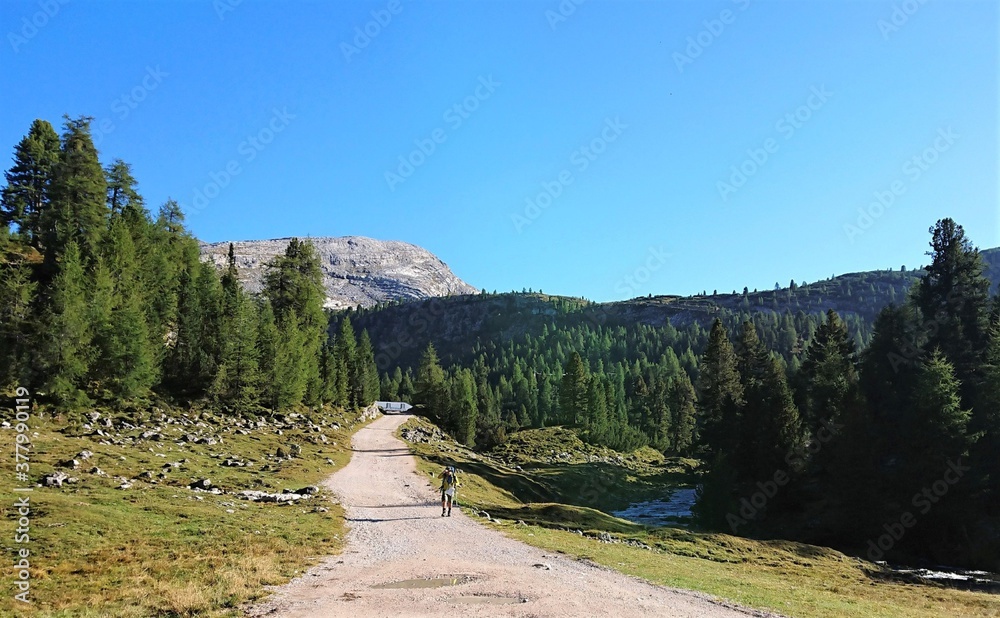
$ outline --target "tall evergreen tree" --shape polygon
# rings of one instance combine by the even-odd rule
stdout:
[[[670,382],[669,399],[671,412],[670,433],[671,437],[670,441],[672,450],[678,455],[683,456],[690,455],[691,447],[695,440],[696,418],[696,397],[694,388],[686,372],[682,371]]]
[[[75,119],[66,118],[65,129],[62,137],[59,161],[55,167],[51,184],[51,202],[40,215],[40,228],[47,268],[50,273],[55,271],[57,259],[71,240],[77,244],[84,264],[90,264],[98,257],[100,241],[107,226],[108,213],[107,202],[107,182],[89,131],[92,118],[83,117]]]
[[[938,221],[929,231],[932,235],[930,256],[931,260],[915,291],[914,299],[922,320],[922,329],[927,338],[924,350],[940,349],[944,357],[954,366],[964,406],[971,408],[975,402],[975,389],[981,381],[977,371],[986,348],[989,323],[989,296],[990,282],[983,274],[983,263],[979,252],[965,235],[964,228],[947,218]]]
[[[565,365],[559,391],[559,397],[560,419],[562,423],[573,426],[581,424],[586,415],[589,404],[589,376],[586,368],[579,353],[574,351]]]
[[[336,404],[346,408],[356,406],[358,397],[357,388],[358,383],[356,356],[357,344],[353,328],[349,316],[345,316],[340,322],[334,345],[334,369],[336,377],[334,391]]]
[[[235,412],[244,413],[255,408],[258,402],[260,377],[259,370],[259,352],[257,348],[257,331],[258,323],[253,304],[243,291],[238,280],[233,244],[230,244],[227,269],[221,280],[222,290],[222,312],[221,316],[222,352],[219,367],[210,392],[217,400],[231,406]]]
[[[379,397],[379,377],[371,341],[367,330],[363,330],[357,345],[355,356],[355,364],[356,368],[354,372],[359,382],[357,389],[359,396],[357,403],[359,407],[371,405]]]
[[[699,367],[699,396],[698,400],[702,426],[700,432],[701,441],[711,455],[721,452],[731,452],[735,447],[740,425],[740,408],[743,403],[743,386],[740,380],[737,356],[720,320],[716,319],[711,330],[707,347]]]
[[[27,135],[15,146],[14,164],[5,174],[6,184],[0,197],[0,226],[16,226],[19,235],[28,244],[37,249],[41,248],[41,217],[48,207],[51,197],[51,188],[54,172],[60,157],[60,144],[58,135],[49,122],[36,119],[32,124]]]
[[[72,407],[84,405],[89,401],[84,391],[85,379],[89,366],[89,349],[92,335],[88,318],[86,280],[79,250],[75,242],[70,241],[66,246],[50,291],[51,298],[42,317],[40,361],[40,370],[44,390],[62,405]]]
[[[800,377],[804,418],[810,433],[817,433],[822,421],[836,423],[842,421],[859,402],[858,377],[855,366],[856,356],[854,341],[850,339],[846,326],[835,311],[829,309],[826,320],[817,330],[806,351],[806,358],[802,365]]]
[[[444,371],[441,367],[434,346],[430,343],[421,357],[415,385],[414,398],[415,405],[421,406],[432,417],[443,423],[448,420],[448,395]]]

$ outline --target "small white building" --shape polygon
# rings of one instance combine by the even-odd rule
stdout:
[[[379,407],[384,413],[404,413],[408,411],[412,408],[411,404],[404,402],[396,402],[376,401],[375,405]]]

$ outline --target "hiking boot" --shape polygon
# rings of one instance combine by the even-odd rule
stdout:
[[[447,514],[448,517],[452,516],[451,515],[451,509],[448,509]]]
[[[444,517],[446,516],[446,513],[443,509],[442,512],[441,516]]]

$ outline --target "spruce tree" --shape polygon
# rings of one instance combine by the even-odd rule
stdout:
[[[359,381],[358,389],[359,395],[358,407],[370,406],[379,396],[379,377],[371,341],[367,330],[363,330],[357,345],[355,356],[356,373]]]
[[[421,358],[414,387],[414,403],[424,409],[431,418],[441,422],[446,421],[448,416],[448,393],[445,381],[445,374],[439,362],[435,348],[429,343]]]
[[[236,412],[245,413],[254,409],[258,403],[260,378],[259,369],[259,353],[257,347],[257,319],[252,302],[243,291],[238,280],[233,247],[230,243],[227,269],[222,278],[222,307],[221,324],[222,354],[218,370],[210,393],[220,402],[227,404]]]
[[[713,324],[706,349],[699,367],[698,385],[699,389],[698,406],[701,416],[700,441],[711,455],[726,452],[731,453],[735,446],[740,426],[740,408],[743,403],[743,387],[737,367],[738,363],[735,351],[720,320],[716,319]]]
[[[469,369],[461,369],[453,383],[453,391],[451,397],[451,402],[454,407],[452,415],[455,421],[455,439],[469,447],[475,446],[475,441],[478,411],[476,401],[476,388],[472,374]]]
[[[984,265],[979,252],[965,235],[964,228],[947,218],[938,221],[929,231],[932,235],[930,256],[931,261],[915,290],[914,301],[920,312],[922,330],[928,339],[923,350],[932,351],[937,348],[953,366],[959,381],[963,405],[970,409],[975,403],[975,390],[980,381],[977,371],[986,348],[989,323],[989,296],[990,282],[983,274]]]
[[[62,406],[74,407],[85,405],[88,401],[84,389],[86,376],[89,366],[89,349],[92,335],[87,313],[87,297],[94,292],[86,289],[86,279],[79,250],[75,242],[70,241],[66,246],[58,267],[58,271],[49,292],[51,298],[42,317],[42,336],[39,357],[41,368],[40,372],[44,391]]]
[[[826,321],[818,328],[807,349],[800,375],[803,394],[803,411],[806,424],[811,433],[817,433],[822,421],[839,424],[847,415],[852,408],[858,405],[858,376],[855,368],[856,356],[854,342],[850,339],[846,326],[835,311],[829,309]]]
[[[21,247],[11,248],[5,247],[0,250],[0,390],[20,384],[29,384],[31,360],[37,335],[35,328],[37,324],[32,310],[36,302],[37,284],[31,280],[32,270],[20,251]]]
[[[669,393],[669,403],[671,411],[670,433],[671,437],[670,441],[673,452],[680,456],[686,456],[690,455],[692,445],[695,441],[696,419],[696,397],[694,388],[686,372],[681,371],[671,382]]]
[[[360,382],[358,378],[356,358],[357,344],[353,328],[349,316],[345,316],[339,324],[334,346],[334,362],[336,377],[334,392],[337,405],[347,408],[356,406],[359,398],[358,387]]]
[[[940,351],[936,350],[922,364],[917,373],[914,387],[912,421],[913,429],[912,440],[907,446],[909,475],[916,481],[931,482],[940,476],[947,467],[948,461],[966,455],[971,442],[967,429],[971,415],[969,410],[963,408],[959,392],[959,383],[953,366]]]
[[[62,137],[59,161],[55,167],[51,184],[51,202],[40,215],[40,232],[44,249],[45,261],[49,273],[55,272],[57,260],[69,242],[74,242],[78,245],[83,263],[88,266],[98,257],[100,241],[107,226],[108,215],[107,200],[107,184],[90,131],[91,117],[82,117],[75,119],[66,118],[65,129]]]
[[[586,368],[579,353],[574,351],[565,365],[559,391],[559,397],[560,419],[562,423],[572,426],[579,426],[586,416],[589,403],[589,376]]]
[[[16,226],[18,235],[28,244],[37,249],[41,249],[41,217],[47,209],[51,199],[51,188],[54,172],[60,157],[60,144],[58,135],[49,122],[36,119],[32,124],[27,135],[15,146],[14,164],[5,174],[6,184],[0,196],[0,226]]]
[[[263,405],[273,410],[278,408],[278,381],[279,377],[277,365],[278,356],[279,334],[273,311],[268,300],[264,297],[260,302],[258,314],[257,339],[257,350],[259,362],[260,388],[260,400]]]

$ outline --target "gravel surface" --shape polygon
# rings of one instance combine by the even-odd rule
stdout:
[[[531,617],[632,616],[656,616],[717,618],[773,615],[724,604],[697,593],[659,587],[590,563],[549,553],[514,540],[467,517],[456,507],[449,519],[440,517],[440,494],[416,471],[415,462],[406,445],[394,436],[397,429],[409,415],[384,416],[356,433],[352,442],[354,453],[349,464],[325,481],[345,505],[350,530],[345,554],[331,557],[287,585],[278,587],[268,601],[249,610],[249,616],[313,617],[344,616],[384,617],[460,615],[464,617],[491,616]],[[442,587],[374,588],[407,580],[439,579],[448,584]]]

